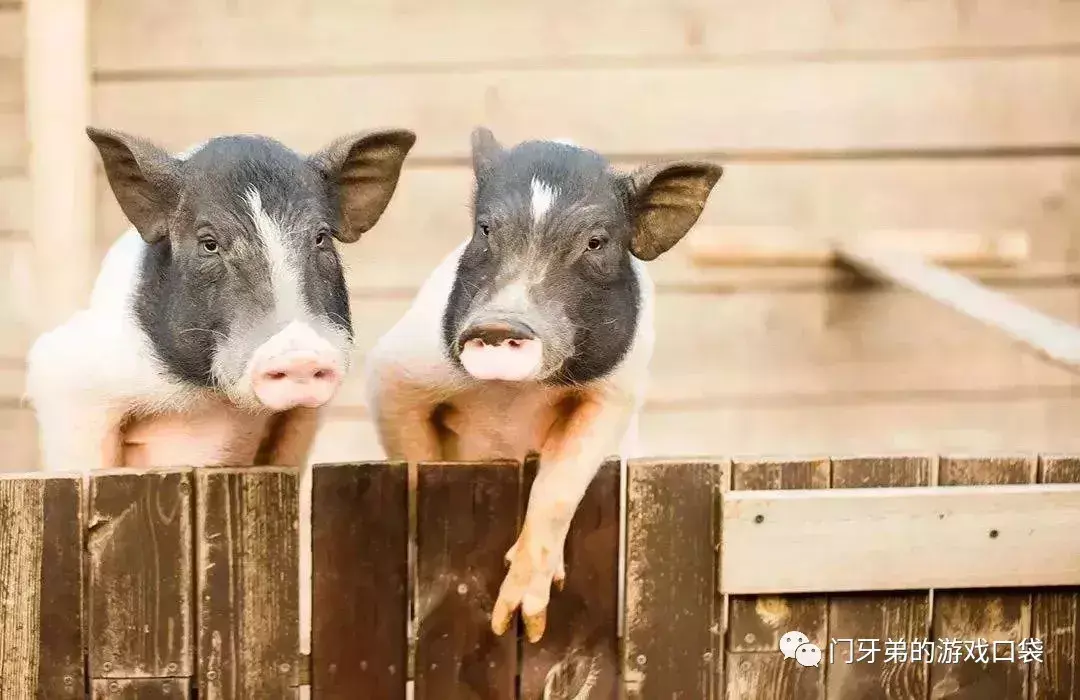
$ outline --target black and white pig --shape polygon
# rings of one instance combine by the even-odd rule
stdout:
[[[595,152],[561,142],[528,141],[506,150],[486,128],[477,128],[472,137],[474,231],[428,277],[407,312],[378,342],[366,359],[366,387],[380,440],[389,458],[414,461],[516,459],[539,453],[540,463],[518,540],[506,556],[510,566],[491,615],[494,633],[504,633],[520,605],[530,640],[543,636],[551,585],[564,581],[563,548],[572,517],[604,458],[631,453],[654,344],[653,285],[643,262],[653,260],[675,245],[698,219],[723,168],[706,162],[674,162],[621,173]]]
[[[43,467],[50,471],[122,466],[304,464],[314,439],[320,410],[334,395],[349,367],[352,327],[346,286],[335,242],[351,243],[376,224],[390,201],[415,135],[407,130],[382,130],[340,138],[316,154],[304,156],[267,137],[220,136],[176,157],[144,139],[116,131],[91,128],[86,131],[99,152],[114,196],[133,227],[119,238],[104,258],[88,307],[37,339],[28,355],[27,394],[37,413]]]

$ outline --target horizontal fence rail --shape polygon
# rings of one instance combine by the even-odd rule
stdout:
[[[628,463],[622,512],[619,461],[606,461],[579,507],[566,543],[566,585],[552,594],[545,637],[535,645],[514,634],[493,636],[489,618],[526,505],[536,462],[406,464],[389,462],[316,465],[311,472],[311,571],[300,571],[300,471],[284,468],[111,470],[86,474],[20,474],[0,476],[0,698],[296,698],[306,685],[312,698],[554,698],[1023,698],[1080,698],[1080,536],[1080,456],[826,458],[790,460],[636,460]],[[301,654],[300,581],[311,582],[310,654]],[[625,523],[625,559],[620,561],[620,523]]]

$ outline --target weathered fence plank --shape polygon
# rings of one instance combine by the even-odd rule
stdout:
[[[1031,700],[1073,700],[1080,695],[1080,634],[1080,587],[1033,593],[1032,601],[1032,637],[1042,642],[1043,662],[1031,666]],[[1042,456],[1040,460],[1039,482],[1044,484],[1055,483],[1080,483],[1080,458],[1072,457]]]
[[[191,696],[191,681],[187,678],[164,679],[96,679],[92,682],[91,693],[92,700],[189,700]]]
[[[190,469],[162,469],[147,471],[115,470],[92,475],[89,529],[87,539],[89,587],[89,669],[91,678],[149,678],[184,677],[192,675],[194,650],[192,585],[191,476]]]
[[[618,460],[609,460],[600,467],[575,513],[565,547],[566,580],[562,591],[553,590],[548,609],[548,622],[544,637],[536,644],[526,642],[522,651],[521,698],[541,700],[598,700],[618,697],[619,669],[618,642],[618,598],[620,495],[620,465]],[[524,514],[538,463],[530,459],[525,466],[525,482],[529,488],[523,489],[522,510]]]
[[[623,674],[629,700],[665,698],[676,700],[710,700],[722,697],[722,635],[717,632],[723,623],[723,598],[717,592],[716,546],[719,540],[718,490],[730,477],[728,465],[674,461],[631,461],[628,465],[627,488],[626,589]]]
[[[416,533],[415,700],[512,700],[515,696],[515,680],[517,665],[517,638],[512,629],[499,638],[490,629],[490,614],[506,571],[504,558],[516,539],[520,508],[521,470],[517,462],[487,463],[434,463],[418,465]]]
[[[928,639],[928,592],[890,594],[887,596],[860,594],[831,596],[828,629],[833,654],[826,656],[828,666],[826,695],[831,700],[924,700],[927,696],[927,663],[908,660],[907,652],[913,641]],[[832,460],[832,489],[911,486],[927,486],[930,481],[931,459],[923,457],[899,458],[856,458]],[[903,656],[889,656],[889,642],[905,644]],[[834,545],[843,548],[843,541]]]
[[[84,664],[82,646],[82,583],[83,485],[80,476],[20,477],[0,477],[0,651],[0,698],[84,698]]]
[[[196,522],[199,637],[198,690],[200,700],[280,699],[297,697],[299,681],[298,538],[299,513],[298,470],[291,468],[264,467],[243,469],[201,469],[196,472]]]
[[[1030,594],[1025,592],[935,591],[932,627],[936,640],[935,661],[930,670],[931,697],[946,697],[957,700],[1025,700],[1027,696],[1029,665],[1015,661],[982,662],[969,657],[969,650],[965,645],[983,640],[988,644],[985,657],[993,659],[994,642],[1012,641],[1017,645],[1030,635]],[[1037,460],[1029,457],[961,458],[941,457],[938,482],[941,486],[1027,484],[1036,480]],[[945,641],[959,642],[945,648]],[[982,655],[980,650],[974,649],[976,658]],[[992,530],[986,536],[997,537]]]
[[[312,613],[312,691],[319,700],[349,700],[360,697],[404,700],[407,676],[408,531],[409,519],[408,465],[404,463],[320,464],[312,469],[312,534],[313,590]]]
[[[821,649],[827,649],[828,598],[824,596],[730,596],[726,662],[727,700],[755,700],[768,697],[796,697],[802,700],[824,700],[824,662],[817,667],[805,667],[779,653],[779,639],[789,631],[799,631]],[[828,459],[799,461],[760,461],[736,462],[732,468],[732,490],[825,489],[830,484],[830,463]]]

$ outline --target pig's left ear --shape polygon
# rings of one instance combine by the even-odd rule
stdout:
[[[309,163],[319,170],[336,188],[339,194],[340,219],[336,237],[344,243],[354,242],[377,223],[388,205],[396,189],[404,161],[416,140],[415,132],[404,129],[391,129],[347,136],[339,139],[309,158]]]
[[[711,190],[723,174],[722,167],[711,163],[690,161],[646,167],[626,176],[630,192],[630,202],[634,228],[629,249],[635,257],[646,261],[653,260],[674,246],[696,222],[704,208]]]

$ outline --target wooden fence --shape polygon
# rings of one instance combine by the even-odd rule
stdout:
[[[406,698],[460,698],[837,699],[898,698],[1059,699],[1080,697],[1080,536],[1080,456],[1000,457],[905,457],[754,461],[631,461],[626,473],[625,606],[619,611],[620,471],[616,460],[603,466],[576,515],[567,546],[567,586],[553,594],[546,637],[538,644],[490,634],[488,613],[505,571],[503,555],[515,538],[533,470],[532,463],[434,464],[359,463],[315,466],[311,475],[312,591],[310,654],[300,654],[300,473],[282,468],[122,470],[84,474],[20,474],[0,478],[0,698],[294,698],[307,685],[313,698]],[[823,651],[816,667],[779,652],[781,636],[798,630]]]

